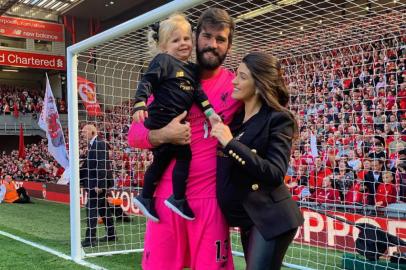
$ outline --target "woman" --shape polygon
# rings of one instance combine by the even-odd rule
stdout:
[[[291,150],[292,140],[297,131],[297,126],[293,116],[286,108],[289,99],[289,95],[281,73],[281,67],[277,59],[263,53],[251,53],[243,58],[233,82],[235,89],[232,94],[233,98],[244,102],[244,109],[241,113],[236,115],[231,125],[232,133],[229,127],[221,123],[214,125],[211,135],[217,138],[224,148],[218,155],[217,196],[220,205],[230,225],[240,227],[242,244],[247,265],[247,269],[280,269],[284,256],[289,245],[292,241],[298,228],[303,222],[303,218],[288,189],[284,184],[284,179],[287,169]]]
[[[336,168],[333,174],[333,178],[335,181],[336,186],[340,193],[342,201],[344,201],[344,199],[347,193],[353,185],[355,180],[355,175],[353,171],[346,165],[346,161],[341,159],[338,163],[338,168]]]

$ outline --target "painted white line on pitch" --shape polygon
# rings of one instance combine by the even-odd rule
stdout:
[[[65,254],[50,248],[37,243],[26,240],[22,238],[6,232],[0,230],[0,235],[7,237],[34,247],[39,249],[57,256],[66,260],[69,260],[77,264],[81,265],[97,270],[107,270],[107,269],[97,265],[87,262],[83,260],[77,261],[72,260],[71,257]]]

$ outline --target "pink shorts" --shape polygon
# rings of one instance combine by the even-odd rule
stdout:
[[[164,269],[181,270],[187,267],[193,270],[230,270],[234,269],[230,242],[229,229],[215,198],[201,199],[194,199],[188,200],[190,207],[194,211],[196,218],[192,221],[186,220],[175,214],[168,208],[164,204],[164,199],[160,198],[155,198],[155,205],[160,219],[159,223],[148,222],[145,235],[145,242],[142,266],[144,270],[160,270]]]

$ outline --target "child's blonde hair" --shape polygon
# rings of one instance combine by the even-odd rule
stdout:
[[[192,39],[192,28],[185,15],[180,13],[175,13],[167,19],[160,22],[158,32],[156,32],[156,29],[151,29],[148,33],[148,41],[151,54],[155,55],[164,51],[164,47],[168,42],[173,32],[178,29],[184,27],[190,34]]]

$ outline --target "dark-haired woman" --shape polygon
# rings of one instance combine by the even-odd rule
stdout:
[[[273,56],[258,52],[249,54],[243,58],[233,82],[235,89],[232,95],[233,98],[244,102],[244,108],[242,112],[236,115],[230,127],[221,123],[216,124],[212,130],[211,135],[217,138],[223,147],[218,153],[217,178],[217,197],[221,208],[230,226],[240,227],[242,244],[247,265],[247,269],[280,269],[285,254],[296,233],[297,229],[303,222],[303,217],[284,182],[290,156],[292,141],[297,132],[297,125],[293,115],[286,107],[289,100],[289,94],[284,82],[279,61]]]

